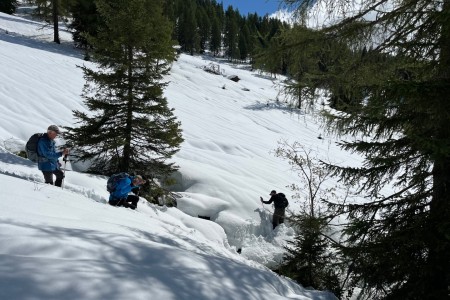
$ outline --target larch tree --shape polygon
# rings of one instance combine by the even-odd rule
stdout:
[[[321,23],[322,43],[331,41],[346,45],[353,55],[341,56],[342,61],[337,53],[331,53],[332,61],[321,68],[322,82],[333,84],[328,86],[349,99],[344,111],[327,113],[329,128],[340,135],[351,139],[340,143],[343,149],[363,155],[364,160],[361,166],[329,165],[330,170],[345,183],[359,188],[359,193],[366,201],[353,203],[327,203],[334,214],[346,216],[348,221],[342,229],[346,241],[341,253],[351,258],[351,277],[355,286],[363,287],[362,296],[372,299],[450,299],[450,125],[450,0],[402,0],[398,1],[374,0],[356,2],[341,0],[324,0],[312,1],[284,0],[288,4],[295,5],[300,15],[307,16],[312,7],[324,7],[317,16],[328,23]],[[303,49],[308,40],[297,39],[287,47]]]

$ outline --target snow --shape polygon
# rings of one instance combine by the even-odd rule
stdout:
[[[299,180],[291,171],[288,162],[273,156],[279,140],[299,141],[325,158],[332,157],[336,162],[359,163],[355,157],[341,151],[334,145],[335,139],[322,133],[320,120],[311,112],[299,111],[288,107],[279,91],[282,78],[275,79],[251,70],[246,65],[233,65],[221,60],[182,54],[173,65],[165,94],[182,127],[185,141],[172,160],[180,167],[174,189],[181,195],[177,208],[153,205],[141,198],[136,211],[107,205],[106,177],[83,173],[80,166],[69,164],[63,189],[44,184],[42,175],[35,164],[13,154],[23,149],[27,139],[34,133],[43,132],[51,124],[74,126],[73,110],[87,111],[80,96],[84,81],[81,70],[77,66],[89,63],[82,60],[84,54],[72,48],[69,33],[61,31],[62,45],[52,43],[53,32],[38,22],[0,13],[0,196],[2,207],[0,211],[0,299],[320,299],[336,299],[330,293],[306,289],[289,279],[277,275],[268,269],[281,261],[286,243],[294,238],[294,232],[288,222],[272,230],[271,219],[272,207],[259,202],[260,195],[267,201],[272,188],[285,193],[290,201],[290,210],[297,211],[303,203],[292,199],[293,193],[285,187]],[[201,69],[212,62],[219,65],[225,72],[224,76],[207,73]],[[233,83],[228,77],[235,74],[242,80]],[[210,222],[197,216],[210,216]]]

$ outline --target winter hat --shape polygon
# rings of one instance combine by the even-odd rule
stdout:
[[[278,193],[274,190],[272,190],[269,195],[275,194]]]

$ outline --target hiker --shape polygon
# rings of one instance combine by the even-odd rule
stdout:
[[[38,169],[42,171],[46,184],[53,184],[53,175],[55,175],[56,179],[54,183],[55,186],[61,187],[64,176],[64,172],[60,168],[60,164],[58,160],[62,156],[66,157],[69,153],[69,149],[65,148],[61,151],[57,152],[54,139],[61,133],[59,129],[56,125],[50,125],[47,130],[47,133],[43,134],[39,140],[37,144],[38,162]]]
[[[111,192],[108,203],[113,206],[123,206],[127,208],[136,209],[139,198],[139,191],[141,186],[147,182],[139,175],[133,176],[129,176],[127,173],[127,176],[120,178],[115,184],[114,190]],[[135,194],[128,194],[132,192]]]
[[[269,195],[272,197],[267,201],[264,201],[262,197],[260,197],[261,202],[266,204],[270,204],[273,202],[275,208],[272,219],[273,229],[279,225],[279,224],[284,223],[285,209],[288,205],[288,201],[283,193],[278,193],[274,190],[272,190]]]

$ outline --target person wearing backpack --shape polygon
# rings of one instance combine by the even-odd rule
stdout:
[[[110,192],[109,202],[108,203],[113,206],[123,206],[127,208],[136,209],[139,199],[139,195],[138,197],[140,187],[147,182],[139,175],[131,176],[125,173],[120,173],[112,176],[108,181],[108,185],[107,187]],[[128,194],[132,192],[135,194]],[[113,185],[113,187],[110,186]]]
[[[278,193],[274,190],[272,190],[269,195],[272,197],[267,201],[264,201],[262,197],[260,197],[261,202],[266,204],[270,204],[273,202],[275,208],[272,219],[273,229],[275,229],[279,224],[284,223],[285,212],[285,208],[290,204],[283,193]]]
[[[56,151],[55,141],[54,140],[60,132],[59,128],[55,125],[50,125],[47,130],[47,133],[42,134],[37,143],[37,155],[38,169],[42,171],[43,175],[44,175],[45,183],[53,185],[53,175],[55,175],[56,179],[54,183],[55,186],[61,187],[64,176],[64,172],[60,168],[60,164],[57,160],[64,155],[66,157],[69,153],[69,149],[64,147],[63,151]]]

